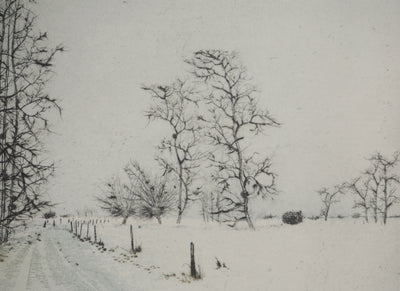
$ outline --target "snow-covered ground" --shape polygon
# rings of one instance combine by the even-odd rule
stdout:
[[[46,228],[42,227],[42,221],[36,221],[28,230],[16,234],[9,243],[0,248],[0,290],[249,290],[400,290],[400,221],[392,218],[387,225],[363,224],[361,220],[344,219],[325,222],[308,220],[297,226],[284,225],[278,220],[259,220],[255,231],[244,229],[234,229],[221,225],[186,219],[179,226],[168,220],[162,225],[151,222],[129,220],[127,225],[120,225],[121,220],[110,219],[107,223],[97,223],[97,239],[104,242],[106,250],[73,237],[64,218],[61,226],[58,219],[55,229],[50,223]],[[203,278],[199,280],[192,280],[189,275],[189,243],[194,242],[196,262],[200,267]],[[140,244],[143,250],[135,255],[130,253],[130,223],[132,226],[136,245]],[[217,269],[216,258],[227,267]],[[86,224],[82,229],[82,237],[86,237]],[[93,226],[90,224],[90,235],[93,241]]]

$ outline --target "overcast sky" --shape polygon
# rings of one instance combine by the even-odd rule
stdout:
[[[63,43],[68,50],[57,58],[54,77],[48,88],[51,95],[60,99],[64,110],[62,119],[54,118],[53,129],[56,133],[46,140],[49,154],[56,162],[57,171],[48,188],[48,195],[54,202],[63,202],[57,209],[68,212],[91,205],[101,183],[119,171],[129,159],[133,158],[148,166],[155,166],[153,159],[155,147],[164,133],[157,124],[148,124],[143,114],[150,102],[148,94],[140,89],[141,84],[168,83],[187,73],[188,69],[182,60],[194,51],[201,49],[220,49],[237,51],[259,91],[260,106],[267,108],[283,125],[278,129],[268,130],[263,138],[258,138],[256,145],[260,152],[273,155],[281,194],[267,206],[277,212],[293,208],[318,213],[319,201],[315,191],[324,186],[331,186],[356,176],[368,165],[364,158],[378,150],[387,155],[400,148],[400,1],[394,1],[184,1],[40,0],[36,9],[41,30],[47,30],[53,44]]]

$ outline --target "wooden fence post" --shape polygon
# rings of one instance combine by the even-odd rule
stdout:
[[[131,249],[133,254],[135,254],[134,244],[133,231],[132,225],[130,225],[130,231],[131,245]]]
[[[197,273],[195,263],[194,246],[193,242],[191,242],[190,245],[190,271],[191,277],[197,279]]]
[[[81,222],[80,227],[79,239],[80,237],[81,239],[82,232],[82,228],[83,224]]]
[[[94,225],[94,242],[96,243],[97,242],[97,238],[96,225]]]

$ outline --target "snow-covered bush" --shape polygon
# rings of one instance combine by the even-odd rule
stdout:
[[[287,211],[289,212],[285,212],[282,216],[282,219],[283,223],[292,225],[300,223],[304,220],[303,219],[302,211]]]
[[[56,215],[57,214],[53,211],[49,210],[49,211],[44,213],[43,216],[43,218],[47,219],[54,218]]]
[[[131,180],[135,194],[138,200],[138,211],[137,216],[150,219],[155,217],[161,225],[161,218],[174,208],[175,204],[175,195],[168,188],[167,182],[168,180],[168,176],[160,177],[153,176],[144,171],[137,162],[132,161],[125,167],[125,171]]]
[[[100,208],[106,211],[110,214],[115,217],[122,217],[123,219],[122,224],[126,224],[127,219],[135,214],[136,214],[137,202],[138,201],[134,185],[121,182],[121,180],[117,177],[113,177],[110,181],[106,183],[104,188],[100,196],[96,197],[99,204]]]

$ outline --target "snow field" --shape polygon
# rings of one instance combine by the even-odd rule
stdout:
[[[102,240],[108,250],[104,255],[112,256],[117,265],[125,265],[123,278],[137,272],[130,266],[146,270],[154,279],[152,289],[170,290],[256,290],[399,290],[400,282],[400,239],[399,231],[400,221],[392,219],[387,226],[372,224],[363,224],[361,220],[344,219],[325,222],[307,220],[301,224],[293,226],[281,224],[279,220],[259,220],[255,231],[244,229],[239,230],[216,224],[204,224],[200,221],[185,219],[181,225],[175,225],[173,221],[166,221],[162,226],[152,222],[136,221],[132,219],[125,225],[121,225],[119,220],[111,219],[109,224],[97,224],[98,238]],[[202,280],[194,281],[189,278],[189,243],[194,241],[196,262],[200,266],[203,276]],[[133,225],[135,244],[141,244],[143,250],[134,258],[126,259],[130,249],[129,224]],[[228,267],[217,269],[216,257]]]

